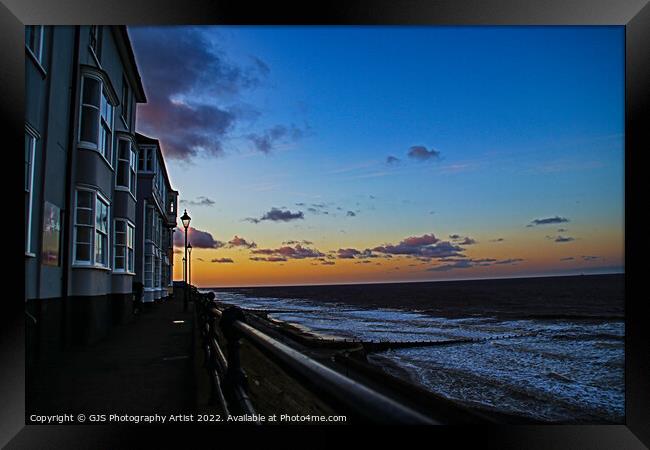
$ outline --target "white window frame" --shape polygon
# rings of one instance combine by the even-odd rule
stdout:
[[[31,49],[26,41],[25,46],[26,50],[30,56],[34,61],[39,69],[43,75],[47,74],[43,66],[43,53],[44,39],[45,27],[42,25],[29,25],[25,28],[31,27],[29,28],[39,29],[38,49]]]
[[[122,273],[131,275],[135,275],[135,225],[130,220],[123,218],[115,218],[114,233],[113,269],[113,272],[118,273]],[[117,232],[117,222],[121,222],[125,223],[125,243],[118,245]],[[124,269],[119,269],[116,262],[117,256],[117,251],[114,250],[118,247],[124,247]],[[129,233],[132,233],[131,245],[129,248]]]
[[[25,127],[25,134],[30,140],[28,154],[29,159],[28,180],[25,180],[25,191],[29,196],[26,225],[25,252],[26,256],[35,256],[31,247],[32,222],[33,216],[33,195],[34,173],[34,163],[36,146],[40,136],[33,128],[26,124]]]
[[[123,137],[118,137],[117,140],[116,152],[115,183],[115,189],[129,192],[135,200],[136,199],[138,160],[138,155],[134,144],[131,139]],[[120,161],[128,164],[129,168],[127,178],[127,186],[118,183],[118,179],[121,170],[120,165]],[[121,158],[120,151],[120,141],[124,141],[128,143],[129,147],[129,158],[128,160]]]
[[[78,186],[75,190],[74,215],[74,227],[72,247],[73,251],[73,259],[72,266],[80,268],[94,268],[107,270],[111,270],[111,257],[110,253],[111,245],[111,231],[110,226],[111,222],[110,218],[111,214],[111,202],[97,190],[90,188]],[[95,260],[96,250],[96,233],[105,233],[97,229],[96,224],[97,204],[98,198],[107,205],[108,210],[107,212],[108,216],[106,236],[107,243],[106,248],[107,255],[106,260],[106,265],[100,264]],[[80,191],[90,192],[92,195],[92,207],[91,209],[92,225],[77,223],[78,195]],[[89,260],[77,260],[77,231],[78,227],[85,227],[91,229],[89,246],[90,246]]]
[[[115,106],[110,100],[104,81],[101,76],[89,72],[82,73],[79,100],[79,123],[77,137],[77,144],[79,148],[93,150],[100,154],[109,167],[114,170],[113,165],[114,118],[115,112]],[[81,124],[84,111],[84,107],[93,108],[97,113],[97,131],[96,142],[82,140],[81,134],[82,130]],[[99,83],[99,93],[100,91],[99,105],[83,103],[85,83],[87,78],[91,78],[95,80]],[[110,136],[108,155],[102,139],[102,131],[106,125]],[[110,124],[105,119],[102,109],[104,102],[111,107],[111,111]]]

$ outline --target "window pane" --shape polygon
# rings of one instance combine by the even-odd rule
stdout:
[[[83,82],[83,90],[82,103],[92,105],[99,107],[100,105],[100,96],[101,86],[99,80],[89,77],[84,77]]]
[[[96,223],[97,229],[104,232],[108,232],[108,207],[103,201],[98,198],[97,200]]]
[[[98,112],[94,107],[82,106],[82,114],[80,128],[80,140],[93,143],[98,143],[99,121]]]
[[[124,262],[124,257],[120,257],[116,256],[115,259],[115,267],[113,267],[117,270],[123,270],[125,269]]]
[[[77,209],[76,223],[79,224],[88,225],[92,225],[92,210],[88,209]]]
[[[127,243],[128,247],[132,249],[134,245],[134,234],[135,230],[134,227],[133,227],[129,225],[128,228],[128,239]]]
[[[132,171],[130,173],[130,192],[135,195],[136,179],[136,173]]]
[[[124,258],[125,254],[125,247],[121,246],[117,246],[116,248],[115,246],[115,253],[116,259],[119,258]]]
[[[117,173],[117,177],[116,184],[125,187],[129,188],[129,168],[126,162],[122,160],[118,160]]]
[[[88,208],[92,208],[92,199],[93,195],[92,192],[88,191],[77,191],[77,206],[80,207]]]
[[[131,249],[129,249],[128,252],[128,271],[133,272],[134,270],[134,251]]]
[[[118,156],[119,158],[124,160],[129,161],[130,153],[130,142],[123,139],[119,139],[118,141],[119,151]]]
[[[116,233],[125,233],[126,231],[126,222],[122,220],[116,220],[115,223],[115,229]]]
[[[90,244],[77,243],[76,246],[76,261],[89,261],[90,259]]]
[[[92,228],[88,227],[77,227],[76,230],[76,242],[79,244],[85,243],[86,244],[90,244],[91,240],[91,236]]]
[[[112,135],[109,128],[108,130],[103,123],[102,127],[103,131],[103,153],[106,159],[112,164]]]
[[[95,261],[97,264],[106,265],[106,236],[102,234],[98,231],[95,235]]]

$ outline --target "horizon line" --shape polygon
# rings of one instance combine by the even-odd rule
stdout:
[[[199,289],[232,289],[255,288],[293,287],[339,286],[381,284],[396,284],[407,283],[411,284],[418,283],[434,283],[472,281],[506,280],[515,279],[555,278],[566,277],[598,276],[613,275],[625,275],[625,270],[613,272],[591,273],[557,274],[547,275],[532,275],[499,277],[469,278],[446,279],[440,280],[410,280],[388,281],[353,282],[341,283],[335,283],[279,284],[253,285],[221,286],[195,286]]]

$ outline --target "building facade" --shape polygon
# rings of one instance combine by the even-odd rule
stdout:
[[[28,336],[35,348],[56,347],[92,342],[106,335],[112,326],[129,319],[132,313],[133,285],[140,269],[136,264],[136,236],[145,223],[138,215],[138,169],[139,149],[135,131],[137,103],[147,102],[126,27],[122,26],[26,26],[25,38],[25,299],[32,324],[28,328]]]
[[[172,280],[173,268],[173,233],[177,223],[177,212],[178,192],[172,189],[158,140],[140,134],[136,134],[139,150],[138,173],[138,188],[137,217],[144,223],[144,227],[138,227],[136,234],[136,281],[143,283],[143,302],[148,303],[162,299],[172,294],[173,290]]]

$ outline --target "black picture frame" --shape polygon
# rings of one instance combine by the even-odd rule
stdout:
[[[643,196],[641,155],[650,148],[648,112],[650,96],[650,7],[647,0],[479,0],[341,1],[326,3],[285,3],[269,2],[258,4],[244,2],[199,0],[2,0],[0,7],[1,60],[0,93],[3,123],[7,126],[5,154],[17,154],[21,145],[24,126],[24,24],[62,25],[85,24],[218,24],[461,25],[625,25],[626,48],[625,131],[625,176],[626,394],[626,424],[607,426],[559,426],[555,425],[429,429],[417,433],[452,438],[455,445],[470,442],[492,448],[642,448],[650,446],[650,337],[646,323],[647,301],[637,278],[642,274],[642,247],[641,220],[633,217],[640,209],[636,202]],[[3,371],[0,383],[0,444],[12,448],[103,448],[132,447],[136,432],[165,438],[168,445],[179,439],[183,442],[197,433],[195,428],[174,426],[173,435],[157,427],[25,425],[24,307],[18,273],[12,274],[22,246],[18,239],[9,239],[6,276],[7,287],[3,304],[0,349]],[[11,203],[7,203],[6,224],[12,226],[11,211],[21,211],[17,188],[10,181]],[[202,429],[216,443],[221,429]],[[381,436],[387,434],[405,436],[384,429],[363,433]],[[324,435],[320,429],[313,428],[315,437]],[[329,431],[323,441],[333,439]],[[638,291],[633,290],[633,277]]]

